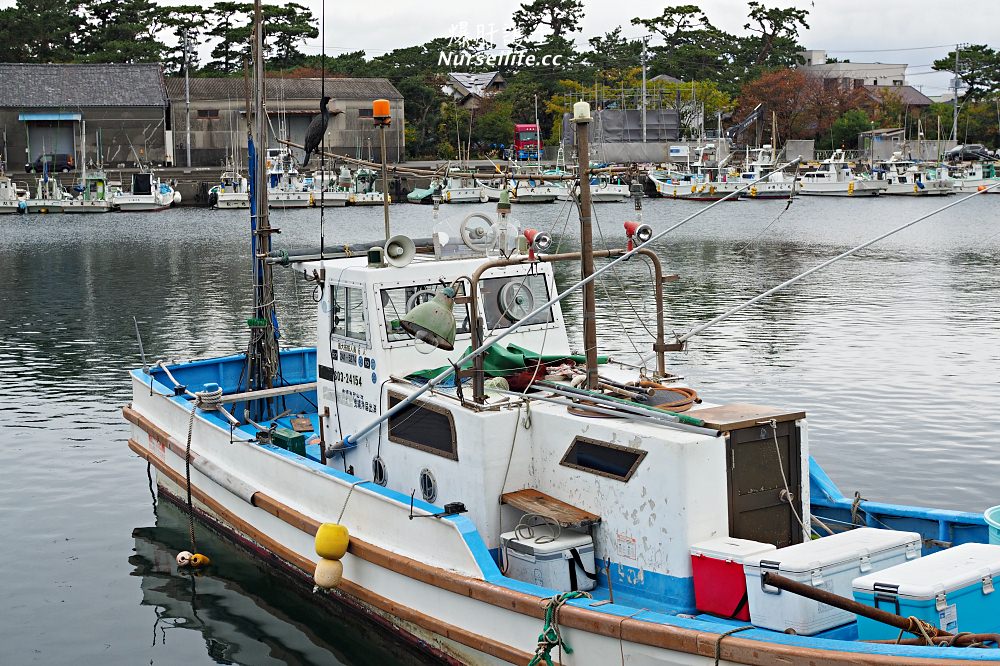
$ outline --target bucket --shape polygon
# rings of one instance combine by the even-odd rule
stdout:
[[[984,516],[989,528],[989,543],[992,544],[1000,545],[1000,506],[995,506],[984,511]]]

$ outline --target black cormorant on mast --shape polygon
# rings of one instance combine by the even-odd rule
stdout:
[[[324,96],[320,103],[320,107],[321,113],[313,118],[306,131],[303,143],[305,154],[302,165],[304,169],[307,165],[311,154],[317,150],[321,143],[329,122],[330,114],[328,107],[331,97]]]

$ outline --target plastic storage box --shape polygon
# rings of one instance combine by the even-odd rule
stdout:
[[[852,582],[855,601],[905,617],[914,616],[951,633],[963,632],[984,633],[1000,632],[1000,545],[967,543],[934,553],[920,559],[857,578]],[[900,630],[858,615],[859,638],[863,640],[896,639]]]
[[[743,563],[747,557],[776,550],[775,545],[742,539],[723,537],[695,544],[690,547],[692,562],[696,606],[699,611],[746,621],[750,619]]]
[[[861,575],[904,563],[920,556],[922,539],[918,533],[866,528],[852,530],[776,550],[766,554],[747,558],[744,568],[752,623],[757,626],[780,631],[791,629],[802,635],[810,635],[854,621],[854,614],[769,586],[762,585],[761,571],[769,571],[847,598],[852,596],[852,581]]]
[[[596,572],[593,541],[590,535],[578,532],[563,530],[556,540],[547,541],[547,536],[537,540],[533,538],[519,538],[515,531],[501,534],[501,551],[506,575],[514,579],[565,592],[576,590],[587,591],[596,588]]]

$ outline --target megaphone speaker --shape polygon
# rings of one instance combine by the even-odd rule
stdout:
[[[397,235],[390,238],[386,243],[384,247],[384,255],[386,263],[394,267],[404,267],[412,261],[416,252],[415,244],[410,238],[404,235]]]

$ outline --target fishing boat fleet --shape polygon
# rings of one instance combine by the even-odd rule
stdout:
[[[590,165],[588,144],[589,104],[574,105],[579,164],[575,169],[511,172],[489,186],[450,168],[418,202],[497,201],[496,211],[429,215],[426,237],[391,236],[388,206],[384,239],[293,251],[275,248],[268,214],[274,165],[253,147],[267,145],[261,30],[254,32],[254,99],[249,229],[254,290],[246,352],[185,361],[156,361],[131,371],[132,400],[122,411],[131,428],[128,447],[154,469],[160,496],[176,503],[191,519],[190,549],[176,554],[178,569],[211,571],[211,553],[200,552],[196,533],[207,525],[322,595],[375,619],[422,650],[454,662],[474,664],[770,664],[775,663],[906,664],[996,661],[1000,654],[1000,508],[963,512],[880,503],[845,496],[809,453],[816,446],[803,409],[772,403],[763,388],[753,405],[699,390],[669,369],[667,353],[682,350],[690,338],[757,299],[667,341],[662,286],[668,279],[653,244],[684,222],[658,232],[642,222],[641,199],[616,248],[593,248],[591,208],[600,189],[620,186],[614,171]],[[900,158],[879,177],[857,178],[836,153],[814,172],[784,174],[766,146],[739,172],[707,160],[687,172],[662,169],[660,196],[736,194],[756,187],[757,197],[889,193],[891,184],[928,189],[931,174]],[[599,355],[596,325],[598,302],[594,281],[626,260],[646,262],[652,278],[655,343],[638,361]],[[273,272],[286,266],[314,289],[316,345],[280,349]],[[521,228],[511,215],[511,201],[556,200],[573,196],[579,207],[581,250],[555,254],[547,233]],[[579,264],[581,280],[561,291],[554,277],[559,262]],[[389,124],[388,101],[373,104],[374,124]],[[570,342],[569,322],[583,322],[583,349]],[[566,297],[579,291],[582,315],[568,315]],[[356,175],[339,172],[334,188],[353,188]],[[973,188],[970,197],[1000,187],[991,181]]]

